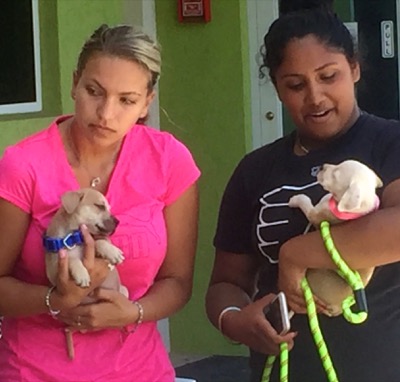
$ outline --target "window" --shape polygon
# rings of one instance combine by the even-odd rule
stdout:
[[[40,64],[39,26],[38,13],[38,0],[1,0],[0,8],[0,114],[5,114],[22,113],[40,111],[42,108]]]

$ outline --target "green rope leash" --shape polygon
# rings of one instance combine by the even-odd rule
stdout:
[[[288,354],[289,356],[288,346],[286,342],[280,344],[280,382],[288,382],[288,376],[289,372],[288,371],[289,359]],[[262,377],[261,382],[269,382],[272,370],[276,357],[275,355],[268,355],[265,365],[264,370]]]
[[[321,360],[329,382],[338,382],[337,376],[320,328],[318,318],[316,307],[311,289],[308,284],[307,279],[303,278],[301,285],[305,298],[310,329],[312,333],[314,341],[318,350]],[[288,350],[287,343],[281,343],[280,352],[280,382],[288,382]],[[269,355],[266,361],[261,382],[269,382],[274,362],[277,356]]]
[[[315,303],[311,289],[305,276],[301,282],[301,286],[305,297],[307,312],[309,323],[310,329],[319,354],[323,366],[329,382],[338,382],[338,379],[324,339],[319,325],[318,317]]]
[[[338,269],[338,273],[350,286],[354,292],[354,296],[352,295],[346,298],[342,304],[343,315],[348,322],[355,324],[360,324],[366,320],[368,311],[364,287],[362,280],[358,272],[351,270],[345,261],[341,257],[333,242],[330,232],[330,226],[327,221],[323,221],[320,226],[320,230],[324,245]],[[359,312],[355,313],[350,308],[355,304],[357,304]]]
[[[360,324],[366,320],[368,311],[363,282],[358,272],[351,270],[347,264],[341,257],[335,246],[330,233],[330,226],[327,221],[323,221],[320,226],[321,235],[326,249],[338,269],[337,273],[348,283],[353,290],[355,296],[350,296],[345,299],[342,304],[343,315],[348,322],[355,324]],[[303,291],[306,303],[309,325],[325,371],[329,382],[338,382],[337,376],[319,325],[318,317],[313,295],[306,278],[301,281],[301,286]],[[280,347],[280,382],[288,382],[288,350],[287,343],[282,343]],[[269,382],[273,366],[276,356],[271,355],[267,358],[262,377],[261,382]],[[354,312],[350,309],[355,303],[358,308],[359,312]]]

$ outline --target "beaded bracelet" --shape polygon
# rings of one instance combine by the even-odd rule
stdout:
[[[133,324],[126,325],[124,328],[125,331],[130,334],[135,332],[140,324],[143,322],[144,315],[144,311],[143,307],[141,303],[137,301],[132,301],[133,304],[137,306],[138,310],[138,317],[135,323]]]
[[[60,310],[53,310],[50,303],[50,296],[56,287],[55,286],[51,286],[48,290],[45,296],[45,304],[48,309],[48,313],[54,318],[60,313]]]
[[[223,318],[225,314],[231,311],[236,311],[240,312],[241,310],[242,309],[236,306],[228,306],[221,311],[218,318],[218,329],[225,338],[232,344],[237,345],[241,343],[237,342],[236,342],[232,340],[223,333],[222,324]]]

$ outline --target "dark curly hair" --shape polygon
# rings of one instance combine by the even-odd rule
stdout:
[[[302,38],[308,35],[313,35],[322,43],[328,47],[344,54],[350,64],[358,61],[358,55],[351,34],[347,28],[335,13],[326,7],[319,6],[318,8],[304,9],[297,11],[289,11],[289,13],[283,14],[273,22],[264,38],[264,45],[261,49],[263,63],[260,68],[260,76],[264,76],[264,69],[267,68],[271,79],[275,84],[275,75],[277,70],[283,62],[285,50],[288,43],[292,40]]]

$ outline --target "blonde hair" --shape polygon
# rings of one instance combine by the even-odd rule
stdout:
[[[151,39],[149,36],[129,25],[119,25],[112,27],[104,24],[97,28],[83,46],[79,55],[76,71],[77,75],[80,76],[90,58],[97,53],[102,53],[136,62],[149,71],[151,75],[151,79],[148,84],[149,92],[153,89],[160,75],[161,67],[161,56],[160,48],[157,42]]]

